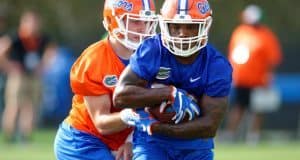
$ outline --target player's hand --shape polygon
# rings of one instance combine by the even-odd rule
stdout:
[[[173,120],[175,120],[175,124],[177,124],[184,119],[185,115],[188,114],[190,120],[194,119],[195,117],[200,115],[200,109],[199,107],[191,96],[189,96],[187,92],[185,90],[179,89],[173,86],[172,87],[172,94],[173,100],[169,102],[172,106],[173,109],[175,110],[176,114],[172,119]],[[164,110],[163,106],[161,106],[161,110]]]
[[[149,134],[147,135],[152,135],[152,125],[156,123],[160,123],[157,120],[152,117],[149,113],[145,112],[138,112],[138,114],[140,118],[136,123],[135,127],[140,131],[146,132]]]
[[[153,118],[149,113],[143,112],[136,112],[131,109],[124,109],[120,112],[121,118],[121,120],[128,125],[133,126],[135,126],[139,131],[146,132],[150,135],[152,135],[152,128],[151,128],[154,123],[158,123],[158,121]]]

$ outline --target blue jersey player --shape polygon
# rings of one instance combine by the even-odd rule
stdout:
[[[148,39],[143,42],[132,56],[130,60],[130,64],[123,72],[114,93],[113,100],[116,107],[126,108],[121,113],[121,120],[136,127],[133,140],[134,145],[133,154],[133,159],[138,160],[146,160],[150,159],[161,160],[212,160],[214,144],[213,139],[226,111],[228,99],[232,78],[232,69],[229,63],[214,47],[207,43],[209,30],[212,20],[211,16],[212,12],[207,0],[165,0],[164,4],[161,10],[160,21],[161,34]],[[153,107],[168,101],[177,113],[175,118],[178,123],[182,120],[182,115],[188,115],[193,120],[176,124],[169,124],[159,123],[151,118],[148,113],[141,111],[133,112],[132,108],[138,110],[143,108],[144,106]],[[187,93],[194,95],[201,101],[197,104],[187,96]],[[149,87],[155,83],[164,84],[164,87],[156,88]],[[201,110],[201,116],[196,116],[200,113],[199,106]]]

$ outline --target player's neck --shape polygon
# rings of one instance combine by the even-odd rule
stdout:
[[[133,52],[133,51],[127,48],[123,45],[116,39],[112,37],[109,37],[108,39],[111,46],[112,46],[114,53],[118,55],[120,58],[125,59],[126,59],[126,60],[130,58],[130,57]]]

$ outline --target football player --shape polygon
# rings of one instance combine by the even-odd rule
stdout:
[[[118,159],[127,160],[131,159],[132,152],[130,143],[125,142],[132,130],[133,129],[120,119],[120,113],[121,109],[114,108],[112,105],[112,95],[120,74],[127,64],[131,55],[144,38],[154,36],[157,23],[158,23],[153,0],[106,0],[103,13],[104,19],[104,25],[109,34],[107,38],[91,45],[83,52],[73,65],[70,74],[72,90],[74,93],[72,108],[68,116],[61,124],[57,132],[54,145],[55,157],[60,160],[72,160],[76,159],[87,160],[93,160],[97,159],[106,160],[113,160]]]
[[[212,160],[214,144],[213,139],[219,127],[227,108],[228,96],[231,87],[232,75],[232,69],[230,63],[211,45],[207,43],[209,31],[212,21],[212,11],[207,0],[165,0],[161,12],[159,19],[161,34],[155,36],[144,41],[130,58],[130,64],[122,73],[114,93],[113,100],[116,107],[125,108],[129,108],[129,113],[132,108],[137,109],[137,114],[122,114],[121,119],[130,125],[136,126],[133,141],[133,159],[138,160],[149,160],[147,159],[164,160],[168,159],[175,160]],[[193,120],[186,122],[179,123],[182,119],[181,114],[175,117],[179,124],[171,124],[159,123],[142,110],[144,106],[153,107],[167,101],[176,112],[189,115]],[[189,93],[195,95],[200,102],[197,106],[201,108],[201,115],[196,117],[198,110],[192,107],[195,105],[186,94]],[[149,87],[155,83],[163,84],[167,87]]]
[[[254,109],[257,107],[267,108],[271,106],[276,108],[276,102],[279,98],[271,98],[265,93],[270,93],[275,96],[277,93],[273,91],[272,87],[273,75],[276,69],[282,61],[282,54],[281,47],[277,35],[267,26],[261,22],[262,14],[262,9],[258,5],[250,4],[240,13],[240,23],[234,30],[230,38],[228,49],[228,56],[233,68],[233,87],[235,92],[232,103],[232,107],[227,118],[228,118],[227,124],[225,126],[224,140],[237,140],[238,130],[243,118],[247,116],[251,117],[250,123],[245,136],[247,143],[255,145],[259,142],[260,138],[261,129],[263,122],[263,111]],[[264,91],[263,96],[260,96],[267,105],[255,103],[255,96],[257,91]]]

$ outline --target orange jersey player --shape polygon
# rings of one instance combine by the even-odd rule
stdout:
[[[247,87],[268,86],[271,80],[271,74],[274,68],[280,64],[281,60],[281,50],[279,42],[274,34],[270,29],[264,25],[258,25],[240,24],[235,30],[232,35],[231,40],[229,46],[229,59],[234,69],[233,76],[235,86],[243,87]]]
[[[112,96],[115,86],[122,71],[128,63],[131,55],[144,38],[154,35],[157,22],[157,18],[155,14],[155,9],[153,1],[147,0],[106,0],[104,8],[104,25],[109,34],[107,38],[93,44],[86,49],[76,61],[73,65],[70,74],[72,91],[74,92],[72,107],[68,117],[62,123],[58,129],[54,144],[54,150],[56,158],[60,160],[72,160],[77,159],[88,160],[101,159],[109,160],[122,159],[127,160],[131,159],[132,154],[130,142],[126,141],[130,136],[132,129],[120,119],[120,113],[121,109],[114,108],[112,102]]]
[[[238,130],[240,123],[246,113],[247,109],[253,116],[249,131],[246,136],[250,143],[254,144],[258,142],[263,119],[263,115],[252,109],[250,106],[254,106],[251,96],[256,92],[254,92],[257,88],[266,90],[271,86],[272,80],[272,76],[275,72],[276,67],[281,63],[282,55],[281,47],[277,37],[271,30],[269,27],[261,23],[262,14],[262,10],[258,5],[250,4],[241,13],[241,23],[235,29],[232,34],[229,45],[229,59],[233,68],[233,86],[235,90],[235,95],[232,102],[233,106],[229,112],[225,135],[226,140],[232,139],[233,140]],[[264,99],[265,103],[268,101],[267,95]],[[261,107],[260,105],[255,107]]]

